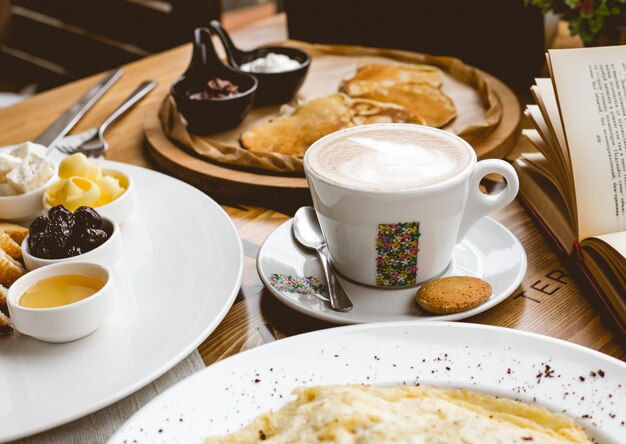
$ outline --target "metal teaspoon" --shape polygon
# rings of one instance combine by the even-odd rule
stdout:
[[[295,213],[292,228],[295,237],[300,244],[307,248],[314,249],[319,256],[328,286],[329,296],[331,308],[335,311],[344,312],[351,310],[353,305],[337,279],[331,267],[328,259],[322,250],[326,246],[326,242],[322,233],[317,216],[313,207],[302,207]]]

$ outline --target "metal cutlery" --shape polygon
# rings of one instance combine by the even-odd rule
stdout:
[[[67,150],[72,150],[77,148],[85,142],[93,137],[97,132],[97,128],[91,128],[81,132],[67,136],[66,136],[58,142],[57,141],[56,147],[58,148],[62,147]]]
[[[90,157],[97,157],[104,156],[108,149],[108,144],[105,139],[104,135],[108,128],[119,119],[152,90],[156,87],[157,82],[153,81],[144,81],[97,129],[90,129],[75,136],[83,139],[82,143],[76,145],[72,140],[68,141],[64,140],[62,143],[58,144],[58,150],[66,154],[72,154],[80,152]],[[92,134],[85,139],[86,134]]]
[[[98,83],[93,86],[75,103],[55,121],[39,136],[34,141],[34,142],[48,147],[48,154],[53,150],[57,142],[63,138],[103,94],[117,81],[122,74],[122,69],[115,69],[108,72]]]
[[[343,312],[350,311],[353,307],[352,303],[339,282],[332,269],[329,260],[322,250],[326,245],[326,241],[322,233],[314,208],[310,207],[302,207],[295,213],[293,221],[293,233],[297,241],[305,247],[312,249],[316,251],[320,259],[325,277],[328,284],[329,297],[331,308],[336,311]]]

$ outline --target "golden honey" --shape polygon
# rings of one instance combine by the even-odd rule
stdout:
[[[61,306],[71,304],[80,301],[89,297],[96,293],[104,286],[104,282],[96,278],[88,276],[75,274],[67,274],[46,278],[39,281],[31,286],[23,293],[18,302],[19,305],[28,308],[48,308]]]

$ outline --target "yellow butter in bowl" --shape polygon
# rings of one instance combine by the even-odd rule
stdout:
[[[77,176],[96,181],[101,177],[102,173],[99,166],[88,161],[87,157],[81,153],[76,153],[64,159],[59,165],[58,174],[61,179],[68,179],[71,177]]]
[[[61,179],[50,187],[46,193],[46,203],[51,206],[64,205],[68,210],[73,211],[82,206],[99,207],[108,204],[120,197],[128,187],[128,183],[124,177],[111,170],[102,170],[99,166],[88,161],[85,155],[81,153],[76,153],[64,159],[59,166],[59,175]]]
[[[82,206],[86,206],[93,207],[97,206],[101,195],[100,189],[96,183],[91,180],[85,178],[74,176],[64,181],[58,191],[56,199],[64,204],[69,211],[74,211]]]
[[[108,174],[102,176],[97,182],[101,192],[99,206],[110,202],[116,199],[124,193],[125,188],[121,183],[120,179],[116,177],[112,174]]]

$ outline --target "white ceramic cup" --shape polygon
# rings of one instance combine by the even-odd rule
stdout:
[[[450,263],[454,246],[462,241],[469,229],[480,219],[490,213],[509,204],[517,195],[519,184],[515,170],[506,162],[496,159],[477,161],[474,149],[460,137],[438,129],[410,124],[377,124],[353,127],[335,132],[315,142],[304,155],[304,167],[313,201],[329,251],[334,268],[346,277],[358,283],[381,287],[405,287],[418,284],[441,275]],[[312,169],[309,159],[315,151],[348,136],[366,132],[371,136],[373,131],[388,133],[395,130],[415,132],[416,142],[426,133],[447,138],[456,149],[468,151],[470,159],[466,166],[453,176],[423,187],[398,190],[375,189],[369,190],[336,182],[320,175]],[[507,183],[506,188],[494,195],[483,194],[479,187],[481,179],[492,173],[503,175]]]

